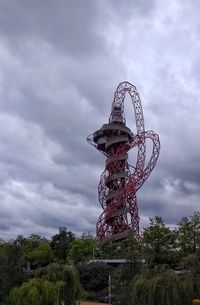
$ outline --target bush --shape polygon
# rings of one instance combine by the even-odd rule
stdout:
[[[78,271],[79,269],[80,280],[82,287],[87,291],[96,291],[104,289],[104,288],[108,287],[108,279],[109,275],[112,270],[112,267],[103,263],[92,263],[88,264],[84,264],[80,266],[79,265]]]
[[[141,275],[134,278],[131,282],[129,286],[129,295],[128,304],[131,305],[187,305],[192,304],[192,300],[194,296],[193,289],[192,280],[189,276],[183,279],[177,278],[173,271],[166,271],[159,274],[150,277],[149,275],[145,276]]]

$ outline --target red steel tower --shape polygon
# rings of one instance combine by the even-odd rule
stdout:
[[[136,87],[128,82],[121,82],[115,91],[109,123],[105,124],[98,130],[89,136],[87,140],[91,144],[98,150],[103,153],[106,157],[105,169],[101,176],[98,189],[99,193],[99,200],[103,210],[97,222],[97,226],[96,230],[97,238],[102,239],[111,236],[117,239],[124,239],[131,229],[136,238],[139,234],[139,222],[138,209],[136,197],[136,193],[150,174],[154,167],[158,158],[160,149],[160,144],[158,135],[152,131],[145,131],[142,107],[140,98]],[[124,112],[124,101],[126,92],[128,92],[131,98],[135,114],[136,130],[136,134],[133,134],[131,130],[127,127]],[[133,148],[137,149],[137,159],[134,167],[128,164],[128,152]],[[150,139],[153,143],[152,148],[152,153],[148,163],[145,162],[146,152],[146,139]]]

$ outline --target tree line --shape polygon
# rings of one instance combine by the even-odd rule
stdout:
[[[107,295],[108,275],[112,273],[112,289],[117,302],[130,305],[175,304],[192,304],[192,299],[200,299],[200,213],[196,212],[190,217],[182,217],[176,229],[168,228],[160,216],[151,217],[149,226],[144,229],[139,239],[135,240],[131,232],[126,239],[118,242],[111,238],[100,243],[90,233],[78,236],[64,228],[60,228],[59,232],[49,239],[33,234],[29,237],[19,236],[15,239],[7,241],[0,240],[0,305],[55,305],[60,304],[73,305],[84,296],[90,298],[100,298]],[[94,259],[104,259],[107,258],[125,258],[127,263],[116,267],[94,262]],[[87,263],[92,260],[91,264]]]

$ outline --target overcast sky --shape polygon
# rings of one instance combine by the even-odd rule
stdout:
[[[97,191],[100,175],[104,169],[105,158],[86,142],[86,137],[108,121],[114,92],[120,81],[126,80],[136,85],[142,100],[146,130],[152,129],[159,134],[161,143],[161,153],[156,167],[137,195],[141,229],[149,223],[148,218],[157,215],[162,216],[168,225],[176,225],[182,216],[191,216],[194,211],[199,211],[200,185],[200,48],[200,0],[123,0],[0,0],[0,237],[7,239],[20,234],[28,235],[32,233],[48,236],[55,234],[61,225],[78,234],[85,232],[94,233],[97,219],[101,212],[98,200]],[[134,131],[135,126],[133,109],[127,97],[125,109],[130,128]]]

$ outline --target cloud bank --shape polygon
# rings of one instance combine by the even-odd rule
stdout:
[[[132,1],[96,0],[74,1],[2,0],[0,4],[0,166],[0,237],[7,238],[35,233],[47,236],[54,234],[61,225],[78,234],[82,232],[95,232],[95,223],[101,211],[98,203],[97,188],[100,175],[104,167],[104,158],[89,146],[86,141],[87,136],[108,120],[114,92],[119,82],[127,79],[138,88],[142,100],[146,129],[153,129],[159,134],[161,143],[161,153],[157,166],[138,194],[138,202],[141,221],[141,228],[148,224],[148,217],[160,214],[170,226],[176,224],[182,216],[188,216],[199,209],[200,187],[200,143],[198,139],[200,132],[199,118],[200,114],[200,63],[199,59],[200,47],[200,22],[198,14],[200,7],[199,1],[191,1],[171,0],[167,2],[155,0],[149,1]],[[126,111],[128,124],[134,129],[134,119],[129,100],[127,98]]]

